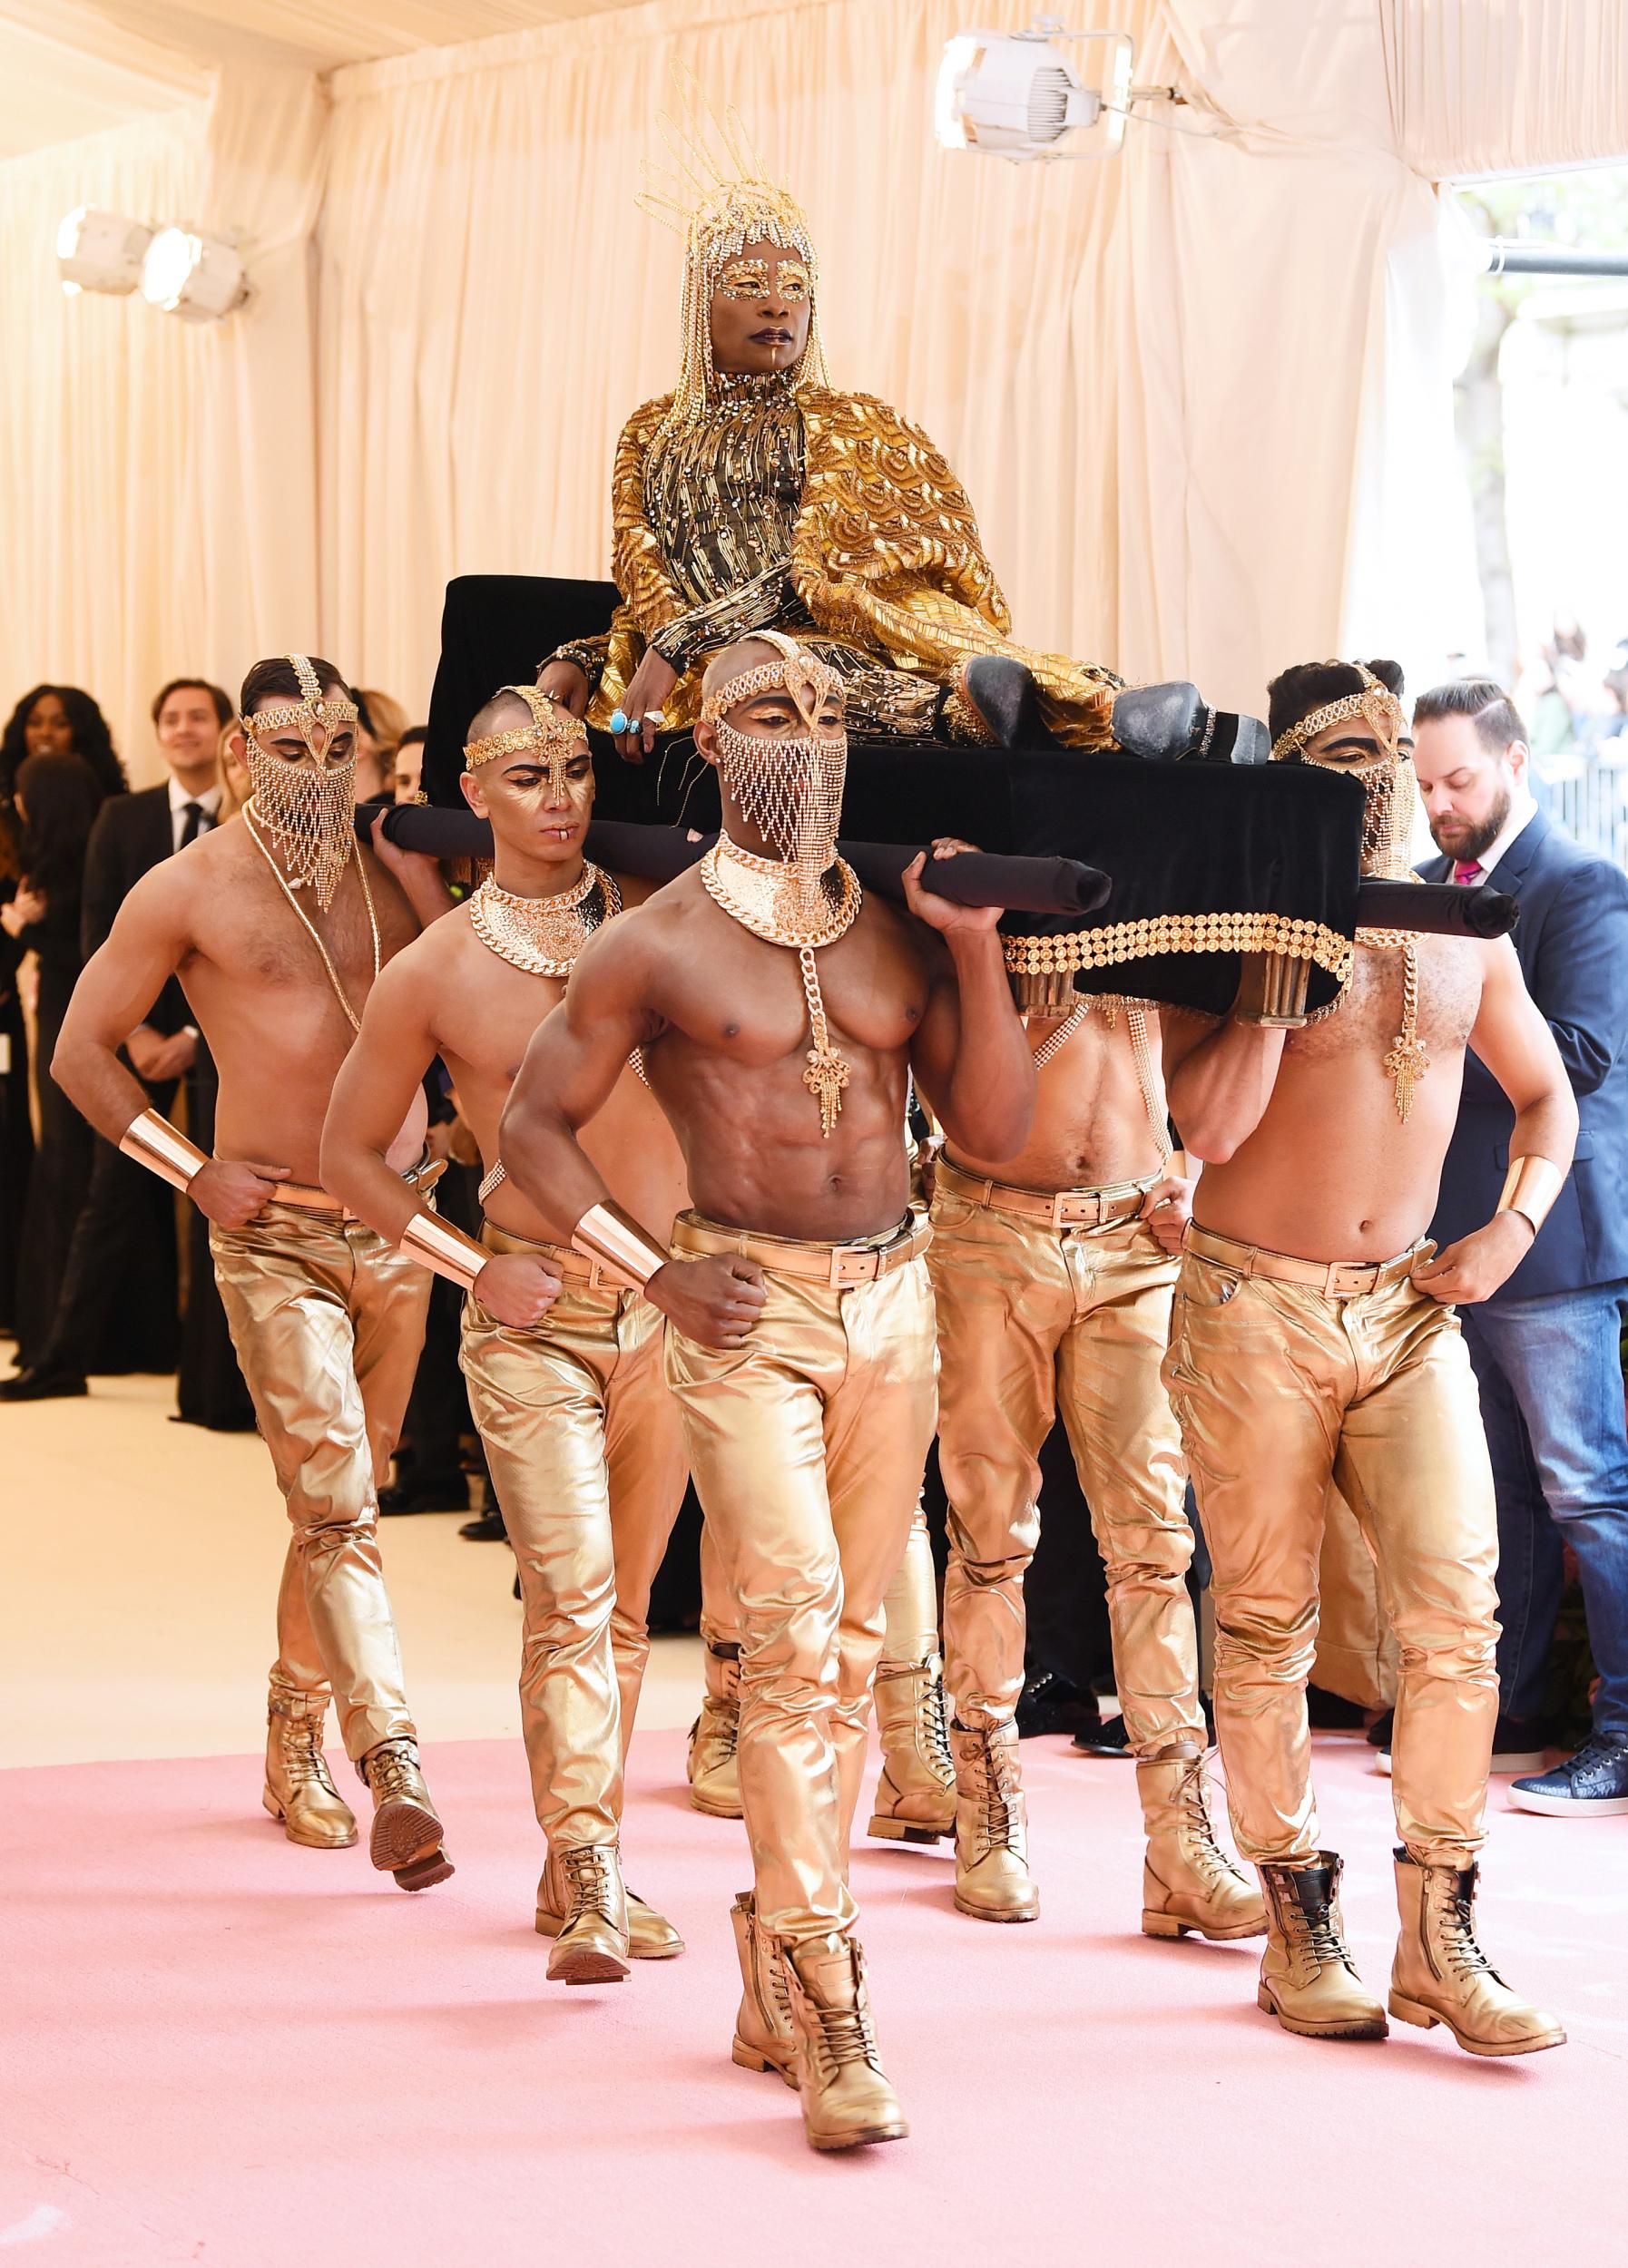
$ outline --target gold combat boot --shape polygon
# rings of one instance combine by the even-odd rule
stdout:
[[[883,1664],[875,1680],[875,1708],[884,1756],[868,1833],[875,1838],[931,1844],[954,1833],[956,1823],[956,1778],[948,1744],[947,1716],[941,1662],[936,1655],[920,1663]]]
[[[731,2061],[744,2068],[775,2072],[789,2087],[797,2087],[796,2047],[782,1950],[757,1926],[753,1892],[738,1894],[731,1912],[741,1972],[742,1992],[731,2051]]]
[[[1445,2022],[1462,2048],[1474,2055],[1497,2057],[1525,2054],[1564,2044],[1565,2029],[1551,2015],[1518,1999],[1488,1963],[1474,1934],[1474,1905],[1479,1869],[1425,1864],[1400,1849],[1396,1853],[1396,1879],[1401,1926],[1393,1967],[1388,2002],[1390,2014],[1402,2021],[1427,2028]]]
[[[1171,1939],[1192,1931],[1211,1940],[1226,1941],[1264,1934],[1267,1925],[1263,1899],[1218,1843],[1210,1804],[1206,1757],[1183,1745],[1136,1765],[1138,1785],[1148,1840],[1143,1873],[1143,1933]]]
[[[1257,2004],[1291,2032],[1309,2038],[1385,2038],[1388,2028],[1383,2009],[1363,1987],[1345,1942],[1338,1894],[1342,1864],[1338,1853],[1322,1850],[1311,1867],[1264,1864],[1260,1870],[1266,1896],[1269,1942],[1260,1970]]]
[[[1021,1922],[1037,1919],[1040,1901],[1027,1867],[1025,1804],[1019,1776],[1016,1725],[1011,1723],[971,1731],[952,1723],[949,1737],[956,1783],[956,1908],[967,1915],[997,1922]]]
[[[334,1849],[354,1846],[358,1837],[355,1815],[338,1793],[321,1747],[327,1699],[273,1685],[268,1704],[268,1734],[263,1804],[267,1811],[282,1823],[289,1841],[307,1847]]]
[[[539,1889],[535,1929],[556,1941],[547,1966],[547,1978],[572,1985],[623,1981],[630,1974],[629,1907],[615,1845],[587,1844],[550,1852]]]
[[[737,1754],[740,1708],[739,1645],[708,1643],[706,1649],[706,1698],[689,1735],[688,1772],[692,1806],[709,1815],[738,1819],[743,1816],[739,1786]]]
[[[797,2048],[797,2075],[807,2137],[815,2150],[832,2151],[905,2137],[908,2131],[897,2100],[879,2066],[860,1949],[855,1941],[834,1933],[777,1947],[783,1966]]]
[[[398,1735],[383,1742],[357,1762],[357,1772],[372,1793],[375,1809],[370,1841],[370,1858],[376,1868],[391,1871],[400,1888],[414,1892],[449,1878],[455,1871],[443,1848],[443,1830],[420,1769],[415,1739],[408,1735]]]

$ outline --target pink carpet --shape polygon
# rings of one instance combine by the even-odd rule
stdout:
[[[1319,2268],[1457,2262],[1489,2268],[1564,2255],[1592,2268],[1623,2258],[1622,2156],[1628,2108],[1628,1821],[1574,1824],[1500,1813],[1487,1873],[1485,1937],[1514,1980],[1564,2016],[1572,2044],[1530,2060],[1472,2060],[1440,2029],[1360,2046],[1292,2041],[1253,2007],[1256,1948],[1143,1940],[1130,1767],[1074,1757],[1061,1741],[1025,1745],[1042,1921],[997,1930],[954,1913],[946,1853],[867,1844],[855,1865],[883,2048],[914,2128],[910,2141],[836,2160],[808,2153],[790,2092],[728,2061],[737,1978],[726,1906],[745,1878],[740,1829],[696,1815],[679,1792],[682,1739],[662,1733],[637,1741],[626,1843],[633,1882],[678,1921],[691,1950],[612,1989],[551,1988],[529,1913],[539,1855],[517,1744],[466,1744],[427,1753],[458,1872],[445,1888],[407,1898],[353,1853],[296,1851],[260,1813],[255,1764],[226,1759],[10,1771],[0,1775],[8,1843],[0,2251],[54,2268],[203,2262],[233,2268],[515,2268],[576,2260],[803,2268],[888,2256],[933,2263],[1317,2261]],[[1319,1762],[1327,1837],[1348,1853],[1349,1931],[1370,1983],[1383,1988],[1391,1935],[1388,1789],[1354,1743],[1323,1741]]]

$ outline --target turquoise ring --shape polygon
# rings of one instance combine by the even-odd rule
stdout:
[[[622,709],[618,707],[608,720],[608,729],[613,736],[619,736],[624,734],[631,728],[632,721]]]

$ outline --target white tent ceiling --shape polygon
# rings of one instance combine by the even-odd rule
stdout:
[[[0,0],[0,160],[165,111],[208,93],[211,73],[222,63],[245,61],[329,70],[340,64],[467,41],[634,4],[633,0]]]

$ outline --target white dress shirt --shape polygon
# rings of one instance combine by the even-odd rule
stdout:
[[[172,831],[172,854],[181,848],[188,806],[195,801],[206,815],[200,826],[200,833],[218,824],[222,790],[219,783],[197,796],[190,795],[172,774],[168,783]]]

